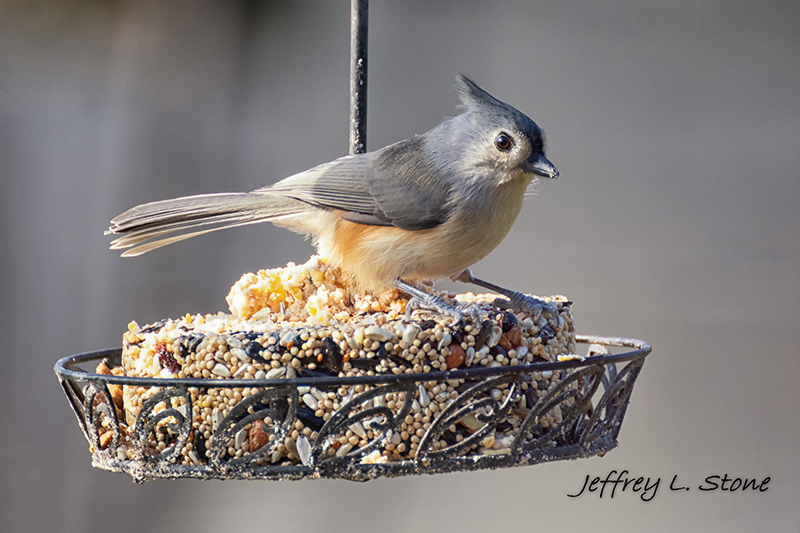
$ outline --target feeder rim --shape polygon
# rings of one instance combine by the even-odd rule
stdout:
[[[548,371],[624,362],[646,357],[652,350],[650,344],[642,340],[619,337],[607,337],[591,335],[576,335],[576,342],[582,344],[600,344],[604,346],[630,348],[635,350],[618,354],[596,355],[582,359],[489,367],[478,366],[452,370],[422,373],[396,374],[383,374],[368,376],[345,376],[281,378],[269,379],[246,379],[160,378],[98,374],[75,367],[82,363],[121,355],[122,348],[113,348],[76,354],[59,359],[54,366],[54,372],[62,379],[93,381],[102,381],[109,384],[148,387],[182,387],[223,388],[304,386],[323,387],[354,385],[375,385],[389,382],[396,383],[488,377],[518,372],[526,374],[534,372]]]

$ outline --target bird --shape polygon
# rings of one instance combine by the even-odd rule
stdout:
[[[375,292],[395,287],[411,296],[415,307],[434,309],[462,319],[461,309],[418,287],[418,281],[449,278],[487,288],[506,297],[505,305],[553,314],[553,305],[473,276],[470,267],[491,252],[506,236],[522,208],[524,197],[541,178],[555,179],[560,173],[545,155],[545,136],[541,128],[525,114],[488,93],[461,73],[454,82],[461,102],[461,113],[446,119],[427,132],[373,151],[341,157],[250,192],[200,194],[137,205],[112,219],[106,234],[116,235],[110,249],[124,249],[123,256],[136,256],[166,245],[214,231],[267,221],[311,238],[319,253],[341,269],[353,285],[361,290]]]

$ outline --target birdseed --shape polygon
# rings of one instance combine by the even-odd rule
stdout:
[[[231,313],[188,315],[141,327],[132,321],[123,336],[122,368],[106,370],[127,376],[207,379],[208,386],[188,389],[192,404],[192,432],[175,462],[192,465],[207,464],[215,434],[227,426],[226,417],[241,402],[263,390],[257,387],[233,388],[213,387],[213,381],[234,378],[279,379],[325,376],[335,377],[409,374],[477,366],[499,366],[561,360],[572,357],[576,349],[571,303],[563,296],[544,298],[555,306],[559,316],[551,321],[524,311],[498,309],[493,304],[496,295],[436,293],[447,301],[471,308],[479,322],[453,324],[452,317],[417,310],[409,317],[404,314],[408,299],[396,289],[379,295],[349,293],[340,272],[315,255],[306,264],[246,274],[234,285],[227,298]],[[368,464],[412,458],[427,430],[452,401],[476,383],[457,380],[441,381],[420,382],[411,402],[410,412],[397,430],[383,435],[385,414],[344,424],[331,442],[316,443],[319,432],[336,411],[349,404],[351,417],[375,407],[398,413],[406,401],[406,392],[380,394],[355,406],[350,404],[354,397],[372,389],[369,385],[341,386],[334,390],[296,387],[300,399],[294,424],[283,436],[278,429],[283,422],[279,408],[228,435],[224,455],[241,458],[269,445],[273,451],[259,458],[259,464],[308,464],[313,446],[323,444],[328,456],[342,457],[382,437],[381,446],[359,460]],[[567,376],[568,372],[535,372],[523,386],[524,392],[501,426],[470,448],[488,454],[507,453],[511,435],[537,400]],[[144,402],[162,389],[124,385],[118,404],[124,442],[128,442]],[[433,443],[434,450],[459,443],[484,426],[477,412],[464,415]],[[176,441],[169,415],[154,426],[144,450],[149,456],[158,453]],[[552,427],[561,421],[561,409],[557,407],[539,417],[540,428]],[[482,393],[487,397],[502,402],[509,394],[509,385],[498,385]],[[181,408],[186,400],[174,397],[155,406],[153,412]],[[121,452],[132,460],[134,450],[130,447]]]

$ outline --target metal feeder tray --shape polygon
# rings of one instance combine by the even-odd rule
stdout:
[[[131,474],[135,483],[159,478],[238,479],[288,480],[330,478],[365,481],[377,478],[501,468],[601,455],[618,446],[617,439],[635,381],[651,348],[647,342],[633,339],[577,335],[577,343],[594,345],[586,359],[512,366],[477,367],[430,373],[352,377],[311,377],[288,379],[168,379],[131,377],[97,374],[78,367],[84,363],[96,364],[104,359],[118,365],[121,348],[72,355],[57,361],[54,369],[92,451],[92,465],[106,470]],[[420,440],[413,458],[383,463],[366,462],[365,457],[388,443],[419,397],[419,383],[461,379],[470,384],[438,414]],[[368,386],[345,403],[323,424],[305,456],[303,464],[264,464],[293,428],[301,402],[298,387],[314,387],[322,391],[356,385]],[[189,388],[243,388],[256,388],[259,392],[241,400],[217,426],[209,442],[205,464],[176,464],[181,449],[189,442],[194,414]],[[161,390],[144,402],[126,443],[112,402],[109,385],[156,387]],[[521,385],[536,372],[561,372],[561,381],[536,400],[522,423],[515,429],[506,420],[524,393]],[[274,439],[240,458],[227,456],[228,442],[244,427],[267,416],[276,419],[270,430]],[[328,452],[334,441],[354,423],[372,418],[374,437],[366,445],[341,454]],[[448,428],[471,412],[482,425],[467,438],[438,449],[435,445]],[[168,427],[173,439],[159,454],[145,447],[159,425]],[[503,431],[510,446],[502,449],[480,449],[479,444],[496,429]],[[393,410],[372,400],[380,395],[405,391],[403,405]],[[539,419],[560,410],[557,424],[543,429]],[[503,385],[510,391],[505,399],[492,398],[488,391]],[[101,447],[100,430],[113,432],[113,439]],[[633,349],[612,356],[604,347]],[[127,456],[132,446],[133,460]]]

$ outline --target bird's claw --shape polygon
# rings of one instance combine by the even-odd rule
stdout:
[[[460,323],[479,323],[478,317],[475,310],[466,306],[453,305],[436,295],[430,294],[429,297],[421,298],[414,296],[407,302],[405,313],[406,317],[410,318],[414,310],[427,310],[434,311],[440,314],[452,317],[453,321],[450,325],[452,328]]]
[[[556,324],[558,324],[559,313],[557,307],[551,303],[514,291],[508,291],[508,297],[499,297],[494,300],[494,305],[499,308],[504,309],[515,309],[528,312],[545,317],[548,322],[552,321]]]
[[[468,267],[457,275],[451,277],[451,280],[474,284],[503,295],[505,297],[499,297],[494,300],[494,305],[499,308],[504,309],[515,309],[529,312],[544,318],[548,321],[552,321],[556,325],[558,324],[559,314],[556,306],[552,304],[536,298],[500,286],[474,276]]]

